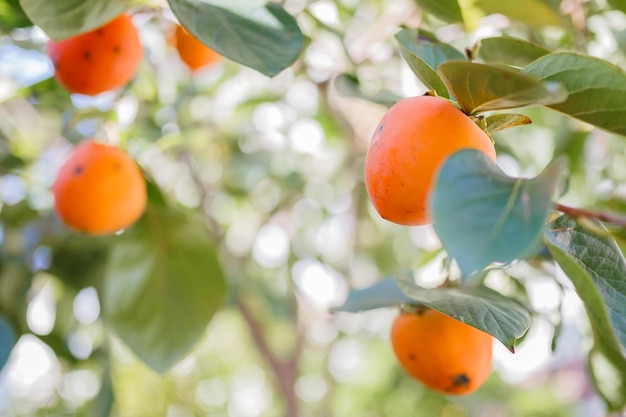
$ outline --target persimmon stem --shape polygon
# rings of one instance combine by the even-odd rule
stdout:
[[[626,228],[626,217],[609,213],[586,209],[567,206],[560,203],[556,203],[556,209],[574,218],[581,217],[591,218],[599,220],[603,222],[610,223],[621,227]]]

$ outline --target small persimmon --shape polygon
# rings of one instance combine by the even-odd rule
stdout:
[[[370,199],[378,213],[386,220],[403,225],[424,225],[432,222],[428,206],[428,199],[441,166],[450,155],[464,148],[472,148],[483,152],[495,162],[496,158],[495,149],[491,138],[465,114],[447,100],[439,97],[427,96],[405,98],[392,106],[384,116],[374,132],[365,160],[365,184]]]
[[[69,92],[87,95],[95,95],[118,88],[126,84],[134,77],[143,56],[143,50],[137,30],[128,14],[122,14],[97,29],[66,39],[57,42],[49,41],[47,51],[55,69],[55,77]]]
[[[403,310],[396,318],[391,329],[391,342],[396,358],[408,374],[429,388],[447,394],[468,394],[476,390],[485,382],[491,371],[492,349],[492,336],[471,326],[432,309],[418,309],[413,312]]]
[[[65,225],[72,229],[92,235],[101,235],[113,233],[131,225],[143,214],[147,201],[146,183],[141,171],[132,158],[119,148],[87,139],[76,146],[60,169],[52,188],[57,215]]]
[[[182,61],[193,71],[199,70],[199,69],[220,61],[222,57],[220,54],[205,45],[196,38],[181,25],[177,25],[174,34],[174,45]]]

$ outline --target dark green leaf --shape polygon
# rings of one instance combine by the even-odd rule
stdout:
[[[606,61],[585,55],[569,52],[559,52],[544,56],[533,63],[523,70],[524,73],[542,80],[558,82],[563,86],[568,93],[567,99],[559,103],[548,103],[549,107],[593,125],[621,135],[626,135],[626,74],[618,67]]]
[[[355,76],[348,74],[340,74],[334,79],[335,86],[340,94],[344,96],[358,98],[380,104],[387,107],[390,107],[397,102],[403,98],[388,91],[381,91],[375,94],[367,94],[362,91],[358,80]]]
[[[558,12],[547,5],[544,0],[525,0],[522,8],[519,3],[509,1],[497,0],[476,0],[473,4],[487,14],[502,14],[510,19],[525,23],[532,27],[555,26],[562,25],[562,21]]]
[[[551,52],[547,49],[522,39],[504,36],[482,39],[480,42],[480,47],[478,51],[480,57],[487,62],[497,63],[519,67],[524,67],[543,56]]]
[[[614,9],[621,11],[624,13],[626,13],[626,0],[608,0],[609,5]]]
[[[597,388],[611,409],[618,410],[626,406],[626,359],[624,355],[626,344],[626,260],[613,239],[596,234],[581,226],[567,216],[561,216],[551,224],[545,234],[544,241],[556,261],[570,279],[584,304],[594,335],[594,347],[590,356],[590,364]],[[602,228],[600,223],[596,222],[595,227]]]
[[[369,287],[361,289],[355,289],[351,291],[343,305],[333,308],[333,311],[339,311],[357,313],[362,311],[393,306],[413,301],[398,287],[398,281],[394,278],[386,278]]]
[[[227,287],[220,264],[204,224],[194,216],[167,207],[149,206],[143,218],[119,238],[112,251],[105,277],[103,304],[106,316],[118,334],[141,359],[158,372],[164,372],[187,354],[204,333],[212,316],[221,306],[225,298]]]
[[[483,286],[474,287],[426,289],[418,286],[411,278],[405,277],[399,280],[398,284],[404,293],[415,301],[448,315],[458,320],[488,333],[504,344],[509,350],[514,351],[516,340],[522,336],[529,328],[531,321],[529,312],[518,302],[488,288]]]
[[[168,0],[172,10],[183,26],[203,43],[227,58],[257,70],[268,76],[274,76],[295,62],[304,47],[304,38],[294,18],[284,10],[282,6],[275,2],[253,1],[226,1]]]
[[[444,164],[440,172],[431,201],[431,211],[434,215],[434,227],[446,250],[456,261],[466,277],[493,262],[506,263],[532,255],[540,250],[541,237],[547,217],[553,205],[551,200],[557,189],[565,167],[565,161],[561,159],[555,161],[538,176],[532,179],[510,178],[483,153],[469,148],[453,154]]]
[[[463,16],[457,0],[415,0],[421,9],[430,14],[446,22],[454,23],[459,22],[463,22]]]
[[[17,340],[15,334],[11,325],[0,312],[0,370],[4,367],[15,344]]]
[[[417,29],[403,29],[395,35],[401,47],[401,53],[409,66],[418,78],[427,88],[435,90],[440,97],[450,98],[449,92],[446,86],[436,70],[439,65],[445,62],[453,60],[462,60],[465,58],[463,54],[455,48],[447,44],[439,42],[431,35]]]
[[[498,67],[480,63],[456,61],[443,63],[438,67],[438,71],[448,88],[467,114],[473,114],[477,112],[506,109],[532,105],[549,104],[561,102],[566,98],[565,91],[555,82],[542,82],[523,74]]]
[[[9,30],[17,28],[32,26],[32,22],[28,18],[22,9],[19,4],[19,0],[0,0],[0,30],[4,29]]]
[[[489,116],[485,119],[486,121],[486,132],[491,135],[495,133],[512,127],[524,125],[532,123],[531,119],[525,115],[513,113],[500,113]]]
[[[64,0],[60,1],[38,0],[20,0],[21,7],[33,23],[38,26],[51,38],[58,41],[85,32],[98,28],[129,9],[134,1],[128,0]]]

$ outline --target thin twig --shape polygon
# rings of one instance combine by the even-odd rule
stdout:
[[[609,213],[596,211],[587,209],[570,207],[559,203],[556,204],[556,209],[574,218],[584,217],[596,219],[604,222],[613,224],[621,227],[626,228],[626,217]]]

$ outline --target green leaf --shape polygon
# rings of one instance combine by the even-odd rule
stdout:
[[[183,26],[204,44],[226,57],[234,61],[257,70],[268,76],[276,75],[295,62],[304,47],[304,38],[294,18],[284,10],[282,6],[274,2],[243,0],[211,0],[168,0],[170,7]]]
[[[411,279],[405,277],[399,280],[398,284],[404,293],[415,301],[448,315],[458,320],[488,333],[505,345],[508,349],[514,352],[516,340],[526,333],[531,323],[530,313],[518,302],[484,286],[453,288],[440,288],[426,289],[419,286]]]
[[[446,22],[452,23],[463,22],[462,12],[457,0],[416,0],[417,3],[422,10]]]
[[[532,122],[531,119],[525,115],[514,113],[500,113],[489,116],[485,119],[487,127],[486,128],[486,132],[490,135],[495,133],[509,128],[533,123]]]
[[[147,364],[157,371],[163,373],[187,354],[204,333],[212,316],[221,306],[225,298],[227,286],[220,264],[204,224],[197,218],[170,208],[149,206],[143,218],[122,235],[113,248],[105,277],[103,303],[106,316],[124,342]]]
[[[0,0],[0,30],[4,29],[8,30],[25,27],[32,26],[32,22],[28,18],[22,9],[19,4],[19,0]]]
[[[446,86],[436,70],[439,65],[450,60],[462,60],[465,58],[463,54],[455,48],[447,44],[439,42],[434,36],[422,30],[414,29],[403,29],[394,36],[400,44],[402,55],[411,69],[422,83],[428,88],[436,91],[439,96],[447,98],[451,98]]]
[[[486,111],[507,109],[531,105],[550,104],[561,102],[566,98],[565,91],[555,82],[543,82],[520,73],[487,64],[457,61],[443,63],[438,67],[438,71],[448,88],[468,115]]]
[[[67,38],[98,28],[129,9],[134,3],[130,0],[66,0],[60,1],[38,0],[20,0],[20,4],[23,10],[33,23],[38,26],[52,39],[56,41]]]
[[[480,40],[480,46],[478,50],[479,56],[484,60],[490,63],[497,63],[519,67],[524,67],[541,57],[550,53],[548,49],[522,39],[504,36],[502,37],[493,37]]]
[[[386,278],[368,287],[361,289],[355,289],[351,290],[344,304],[331,310],[336,311],[356,313],[363,311],[380,308],[388,307],[405,303],[411,302],[412,298],[409,297],[399,288],[397,279],[393,278]]]
[[[16,343],[16,337],[12,327],[8,320],[0,313],[0,370],[2,369],[8,360],[10,354],[13,348]]]
[[[556,261],[572,282],[576,291],[583,302],[594,334],[594,346],[590,358],[590,363],[597,388],[612,410],[618,410],[626,406],[626,358],[624,354],[626,347],[626,279],[624,273],[626,269],[626,260],[613,239],[596,234],[581,226],[567,216],[561,216],[551,224],[544,237],[544,242]],[[595,222],[595,227],[603,228],[599,222]]]
[[[470,148],[454,153],[442,166],[430,203],[434,221],[434,227],[445,248],[458,264],[465,277],[494,262],[506,263],[535,254],[540,248],[541,238],[547,217],[553,206],[551,199],[557,189],[565,167],[565,160],[557,159],[538,176],[532,179],[510,178],[482,152]]]
[[[621,11],[626,14],[626,0],[608,0],[608,3],[613,9]]]
[[[580,54],[569,52],[559,52],[544,56],[524,69],[523,73],[542,80],[558,82],[563,86],[568,93],[567,99],[559,103],[546,103],[553,109],[603,129],[626,136],[626,74],[618,67],[604,60]]]
[[[338,92],[343,96],[363,99],[369,101],[380,104],[387,107],[390,107],[403,98],[389,91],[381,91],[375,94],[367,94],[362,91],[358,78],[353,75],[344,73],[337,76],[334,81],[335,86]]]
[[[487,14],[501,14],[512,20],[520,21],[527,24],[532,27],[559,26],[563,23],[558,12],[547,5],[544,0],[525,0],[522,8],[518,3],[514,2],[499,0],[476,0],[473,4]]]

